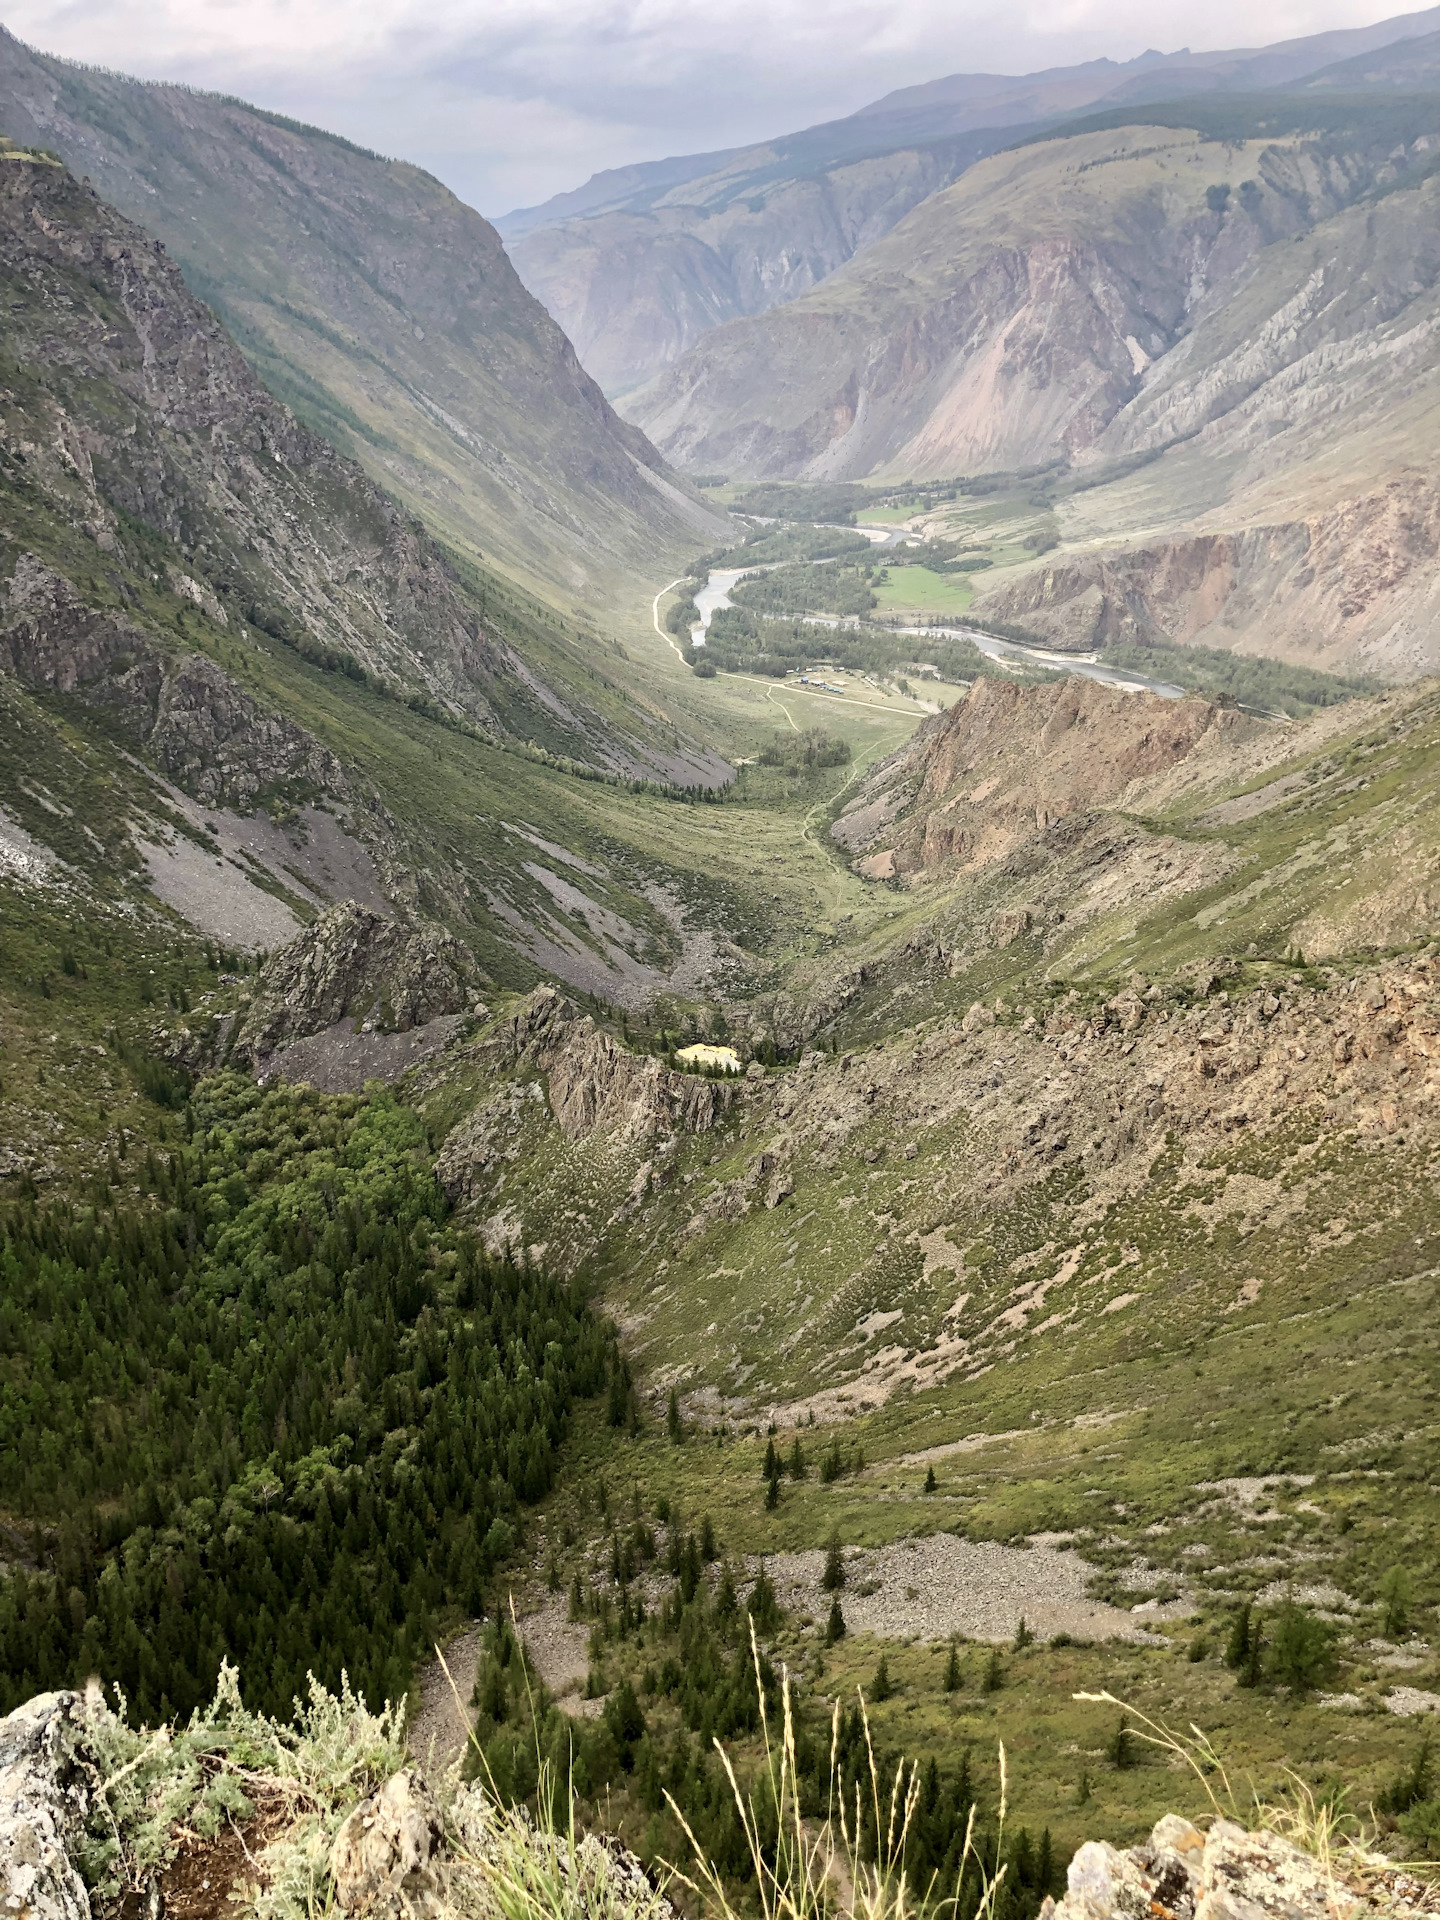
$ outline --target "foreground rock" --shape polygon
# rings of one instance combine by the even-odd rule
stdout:
[[[6,1915],[31,1920],[90,1920],[89,1895],[69,1852],[89,1809],[89,1792],[75,1755],[83,1734],[84,1709],[79,1695],[63,1692],[38,1695],[0,1722],[0,1895]]]
[[[1123,1852],[1104,1842],[1087,1842],[1077,1851],[1068,1868],[1066,1894],[1060,1902],[1046,1899],[1040,1920],[1220,1920],[1358,1920],[1371,1913],[1403,1915],[1434,1911],[1434,1889],[1393,1868],[1379,1856],[1340,1852],[1325,1862],[1267,1829],[1249,1832],[1235,1823],[1216,1817],[1205,1834],[1180,1816],[1168,1815],[1156,1824],[1148,1842]]]

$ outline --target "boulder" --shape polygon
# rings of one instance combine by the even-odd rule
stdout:
[[[37,1695],[0,1722],[0,1897],[7,1920],[91,1920],[87,1889],[66,1848],[81,1828],[89,1808],[88,1788],[74,1756],[85,1719],[82,1697],[70,1691]]]
[[[393,1775],[378,1792],[359,1804],[345,1820],[333,1844],[329,1861],[337,1904],[344,1914],[405,1915],[424,1912],[439,1901],[441,1890],[435,1864],[445,1836],[439,1805],[422,1779],[408,1768]]]

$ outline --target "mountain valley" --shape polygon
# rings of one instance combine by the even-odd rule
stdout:
[[[46,1920],[221,1920],[232,1880],[261,1920],[361,1910],[399,1920],[766,1914],[777,1827],[752,1851],[731,1783],[769,1820],[787,1766],[802,1837],[850,1804],[865,1920],[955,1908],[953,1920],[1184,1920],[1199,1894],[1151,1833],[1268,1825],[1361,1875],[1365,1895],[1224,1907],[1233,1920],[1428,1913],[1440,1814],[1426,1731],[1440,1706],[1436,1292],[1440,1260],[1440,516],[1433,465],[1440,96],[1428,91],[1430,14],[1261,50],[934,81],[785,142],[628,168],[498,229],[417,170],[231,100],[79,68],[0,37],[0,1703],[0,1834],[15,1901]],[[1137,1852],[1118,1895],[1085,1892],[1094,1833]],[[724,1897],[645,1876],[713,1864]]]

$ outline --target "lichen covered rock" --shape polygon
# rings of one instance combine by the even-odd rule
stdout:
[[[89,1894],[68,1850],[83,1823],[89,1806],[88,1788],[74,1756],[83,1729],[84,1709],[81,1697],[71,1691],[37,1695],[0,1722],[0,1906],[9,1920],[90,1920]]]
[[[356,1027],[403,1033],[443,1016],[477,1010],[482,977],[471,950],[437,923],[394,920],[347,900],[323,914],[295,940],[271,956],[261,974],[258,990],[241,1026],[236,1052],[264,1076],[284,1048],[350,1020]]]

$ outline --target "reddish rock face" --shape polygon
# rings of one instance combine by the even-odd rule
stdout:
[[[842,817],[836,837],[859,853],[855,869],[868,877],[914,874],[943,865],[986,866],[1073,813],[1115,804],[1132,781],[1162,772],[1196,751],[1207,752],[1250,729],[1241,715],[1198,698],[1171,700],[1156,695],[1123,693],[1078,676],[1053,686],[1026,688],[994,679],[977,680],[968,697],[921,729],[909,749],[881,768],[856,798],[853,813],[869,807],[880,826],[857,846]],[[914,797],[902,809],[876,803],[897,788],[908,788]]]

